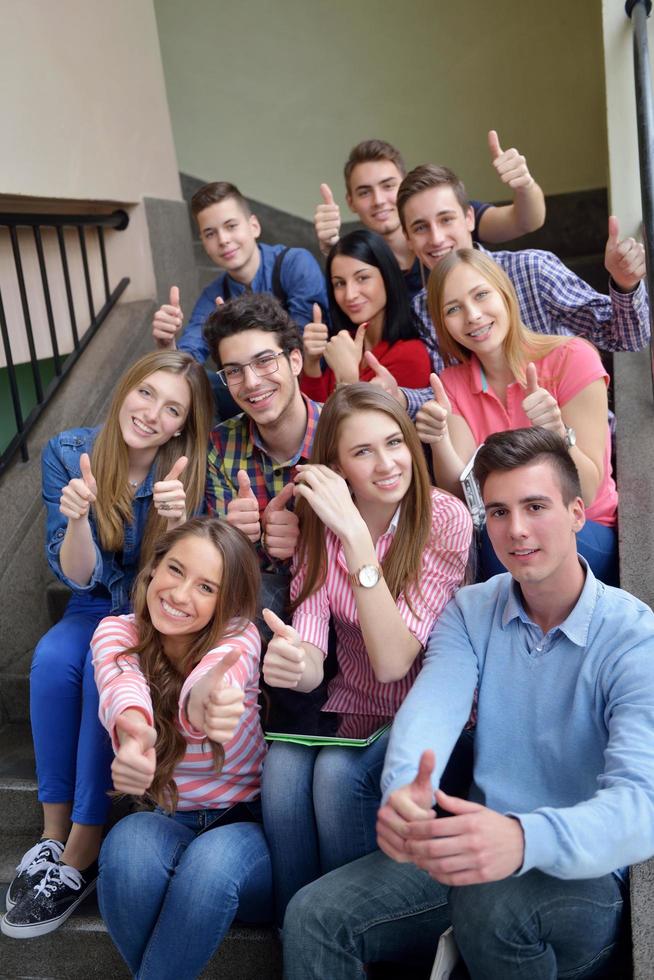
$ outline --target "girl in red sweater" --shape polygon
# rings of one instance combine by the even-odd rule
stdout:
[[[374,360],[363,356],[369,351],[393,376],[400,386],[416,388],[429,384],[430,362],[426,347],[419,337],[418,325],[411,310],[404,278],[395,258],[382,238],[369,230],[359,230],[344,236],[331,250],[327,258],[326,273],[332,331],[330,340],[327,325],[322,323],[319,308],[314,306],[315,322],[306,325],[303,336],[304,369],[300,384],[303,392],[316,401],[325,401],[337,384],[371,380],[375,377]]]

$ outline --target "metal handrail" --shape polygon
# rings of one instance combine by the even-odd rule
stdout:
[[[22,311],[36,401],[35,407],[23,418],[16,368],[12,354],[10,335],[1,292],[0,297],[0,337],[4,350],[15,423],[16,433],[0,456],[0,475],[19,449],[24,461],[28,461],[27,436],[58,388],[128,285],[130,280],[124,277],[112,291],[110,287],[104,236],[104,229],[124,230],[129,222],[129,215],[119,208],[110,214],[57,214],[0,212],[0,226],[8,229]],[[55,378],[44,388],[34,339],[29,299],[25,280],[18,228],[31,228],[38,262],[55,373]],[[62,358],[51,296],[50,285],[41,232],[41,228],[53,228],[56,234],[74,349]],[[77,229],[77,233],[85,292],[91,319],[88,329],[80,336],[71,283],[71,269],[63,228]],[[87,245],[87,229],[94,229],[97,235],[104,293],[104,301],[96,313]]]
[[[633,25],[633,50],[640,176],[643,223],[643,237],[646,256],[646,284],[648,290],[651,338],[650,347],[653,394],[654,388],[654,283],[654,103],[649,55],[647,21],[652,9],[652,0],[626,0],[625,10]]]

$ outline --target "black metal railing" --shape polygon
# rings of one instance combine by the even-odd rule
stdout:
[[[643,237],[646,255],[646,283],[649,297],[650,327],[654,325],[654,114],[654,105],[649,55],[647,21],[652,9],[652,0],[626,0],[625,10],[633,25],[633,51],[641,195],[643,222]],[[654,388],[654,329],[650,346],[653,392]]]
[[[23,460],[28,460],[27,436],[55,392],[129,283],[129,278],[122,278],[114,289],[110,289],[104,234],[105,229],[124,230],[130,221],[126,211],[117,210],[107,215],[71,215],[27,213],[0,213],[0,227],[8,230],[27,346],[36,403],[24,419],[15,361],[12,352],[11,337],[17,338],[18,329],[14,322],[10,332],[0,289],[0,328],[15,423],[15,433],[0,456],[0,475],[19,449]],[[33,324],[33,307],[30,303],[24,268],[24,247],[19,240],[18,228],[31,228],[39,272],[55,375],[48,384],[44,385],[36,348]],[[65,357],[60,353],[61,339],[53,309],[51,285],[52,268],[48,269],[42,229],[54,229],[61,268],[57,273],[63,277],[69,328],[72,336],[72,350]],[[90,230],[97,239],[97,249],[102,279],[103,298],[98,309],[98,297],[94,295],[87,237]],[[91,324],[85,331],[78,328],[78,311],[75,307],[73,283],[81,271]],[[79,248],[79,272],[71,267],[64,229],[76,229]]]

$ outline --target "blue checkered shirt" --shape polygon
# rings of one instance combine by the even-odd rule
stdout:
[[[523,322],[534,331],[547,334],[582,336],[602,351],[636,351],[645,347],[650,339],[649,309],[646,289],[642,281],[634,292],[622,293],[609,284],[609,295],[599,293],[569,269],[551,252],[533,249],[491,252],[478,245],[479,251],[488,255],[507,273],[516,290]],[[433,370],[439,374],[445,366],[439,351],[434,327],[428,312],[426,290],[422,289],[414,298],[413,305],[421,324],[421,335],[430,353]],[[413,418],[422,404],[434,396],[429,389],[404,389],[409,413]]]

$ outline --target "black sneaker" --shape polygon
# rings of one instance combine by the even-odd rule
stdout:
[[[24,896],[45,874],[49,866],[59,863],[64,847],[64,843],[53,839],[42,839],[25,853],[16,869],[16,875],[10,884],[6,894],[6,908],[9,912]]]
[[[97,860],[83,872],[65,864],[52,864],[38,883],[26,893],[20,902],[1,919],[0,926],[2,933],[13,938],[31,938],[46,934],[57,929],[83,900],[95,888],[98,874]]]

